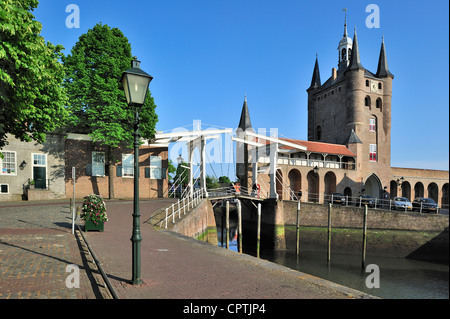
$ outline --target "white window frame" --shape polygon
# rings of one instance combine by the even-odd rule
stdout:
[[[31,169],[32,179],[35,180],[34,172],[33,168],[36,167],[45,167],[46,169],[45,186],[48,187],[48,174],[49,174],[47,165],[48,163],[48,158],[47,154],[43,153],[31,153]],[[46,164],[35,164],[35,161],[34,156],[36,155],[43,156],[45,163]]]
[[[46,167],[47,169],[47,154],[43,153],[33,153],[31,154],[32,162],[32,166],[35,167]],[[34,156],[36,155],[43,156],[45,161],[45,164],[35,164],[34,160]]]
[[[105,152],[93,151],[92,152],[92,176],[105,176],[105,165],[106,157]],[[97,162],[95,161],[96,157],[101,155],[103,159],[103,161],[101,162]]]
[[[134,176],[134,154],[122,154],[122,177],[127,178],[133,178]],[[130,161],[129,158],[131,158],[131,165],[125,165],[126,160],[127,161],[129,162]],[[131,170],[131,174],[130,172]]]
[[[2,151],[4,158],[0,158],[0,175],[9,176],[17,176],[17,152],[15,151]],[[3,167],[4,164],[6,163],[10,165],[13,163],[6,162],[6,157],[7,159],[6,153],[10,153],[14,154],[14,161],[13,165],[14,165],[12,174],[7,172],[8,169]]]
[[[369,131],[372,132],[376,132],[376,122],[377,124],[376,118],[369,118]]]
[[[153,179],[162,179],[162,157],[160,156],[150,156],[150,178]]]
[[[372,162],[377,162],[377,144],[370,144],[369,153],[369,160]]]

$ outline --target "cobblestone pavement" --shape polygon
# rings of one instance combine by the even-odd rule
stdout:
[[[0,299],[87,299],[100,298],[102,295],[93,276],[89,270],[89,265],[79,241],[72,231],[70,207],[68,201],[38,203],[0,203]],[[70,265],[76,265],[80,272],[80,288],[67,288],[66,280],[73,272],[73,268],[65,269]]]
[[[141,201],[142,265],[143,285],[136,286],[130,285],[131,273],[131,247],[132,201],[107,202],[109,222],[105,226],[105,231],[84,233],[120,298],[127,299],[221,299],[225,298],[250,299],[323,299],[372,298],[367,295],[339,285],[262,260],[234,252],[169,232],[158,231],[145,222],[156,210],[171,204],[172,200]],[[39,298],[86,299],[107,298],[105,286],[89,258],[77,232],[71,234],[71,215],[68,201],[42,203],[0,203],[0,299],[35,299]],[[70,288],[65,285],[70,272],[66,272],[68,265],[76,265],[80,271],[80,288]]]

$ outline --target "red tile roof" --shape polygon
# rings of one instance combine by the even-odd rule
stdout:
[[[353,156],[351,157],[357,156],[353,152],[348,149],[345,145],[325,143],[320,142],[306,141],[292,139],[284,138],[279,139],[283,140],[306,147],[308,152],[319,153],[332,154],[336,155]],[[281,148],[286,149],[293,149],[292,147],[286,146],[281,146]]]

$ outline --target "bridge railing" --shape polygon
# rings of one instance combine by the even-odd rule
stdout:
[[[199,189],[193,192],[192,196],[187,196],[180,198],[177,202],[172,204],[172,206],[165,209],[165,218],[160,223],[160,228],[162,228],[162,223],[165,222],[164,228],[167,229],[169,220],[172,219],[172,221],[175,225],[175,219],[178,214],[178,219],[181,219],[181,213],[182,211],[184,216],[188,211],[193,209],[201,203],[201,199],[205,197],[205,193],[203,189]],[[169,214],[169,210],[171,211]]]
[[[420,207],[413,207],[411,200],[409,203],[399,202],[397,203],[392,199],[369,198],[361,196],[354,196],[329,194],[319,193],[315,193],[307,192],[304,197],[299,198],[301,202],[305,202],[322,204],[327,203],[337,204],[345,206],[364,207],[364,204],[373,209],[392,210],[404,211],[407,212],[413,210],[421,212],[425,210],[422,206]],[[443,205],[437,210],[449,208]]]
[[[268,198],[268,193],[265,192],[260,189],[254,189],[235,185],[235,186],[224,187],[218,188],[208,189],[208,197],[225,197],[229,196],[231,197],[237,195],[237,196],[241,195],[249,197],[260,198]]]

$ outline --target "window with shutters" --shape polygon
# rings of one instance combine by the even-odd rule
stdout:
[[[162,161],[161,156],[150,156],[150,178],[153,179],[162,179]]]
[[[370,118],[369,121],[369,131],[374,132],[376,132],[376,118]]]
[[[132,154],[122,154],[122,177],[134,177],[134,155]]]
[[[92,176],[105,176],[105,152],[92,152]]]
[[[375,162],[377,161],[377,145],[375,144],[370,144],[369,159],[370,161]]]

